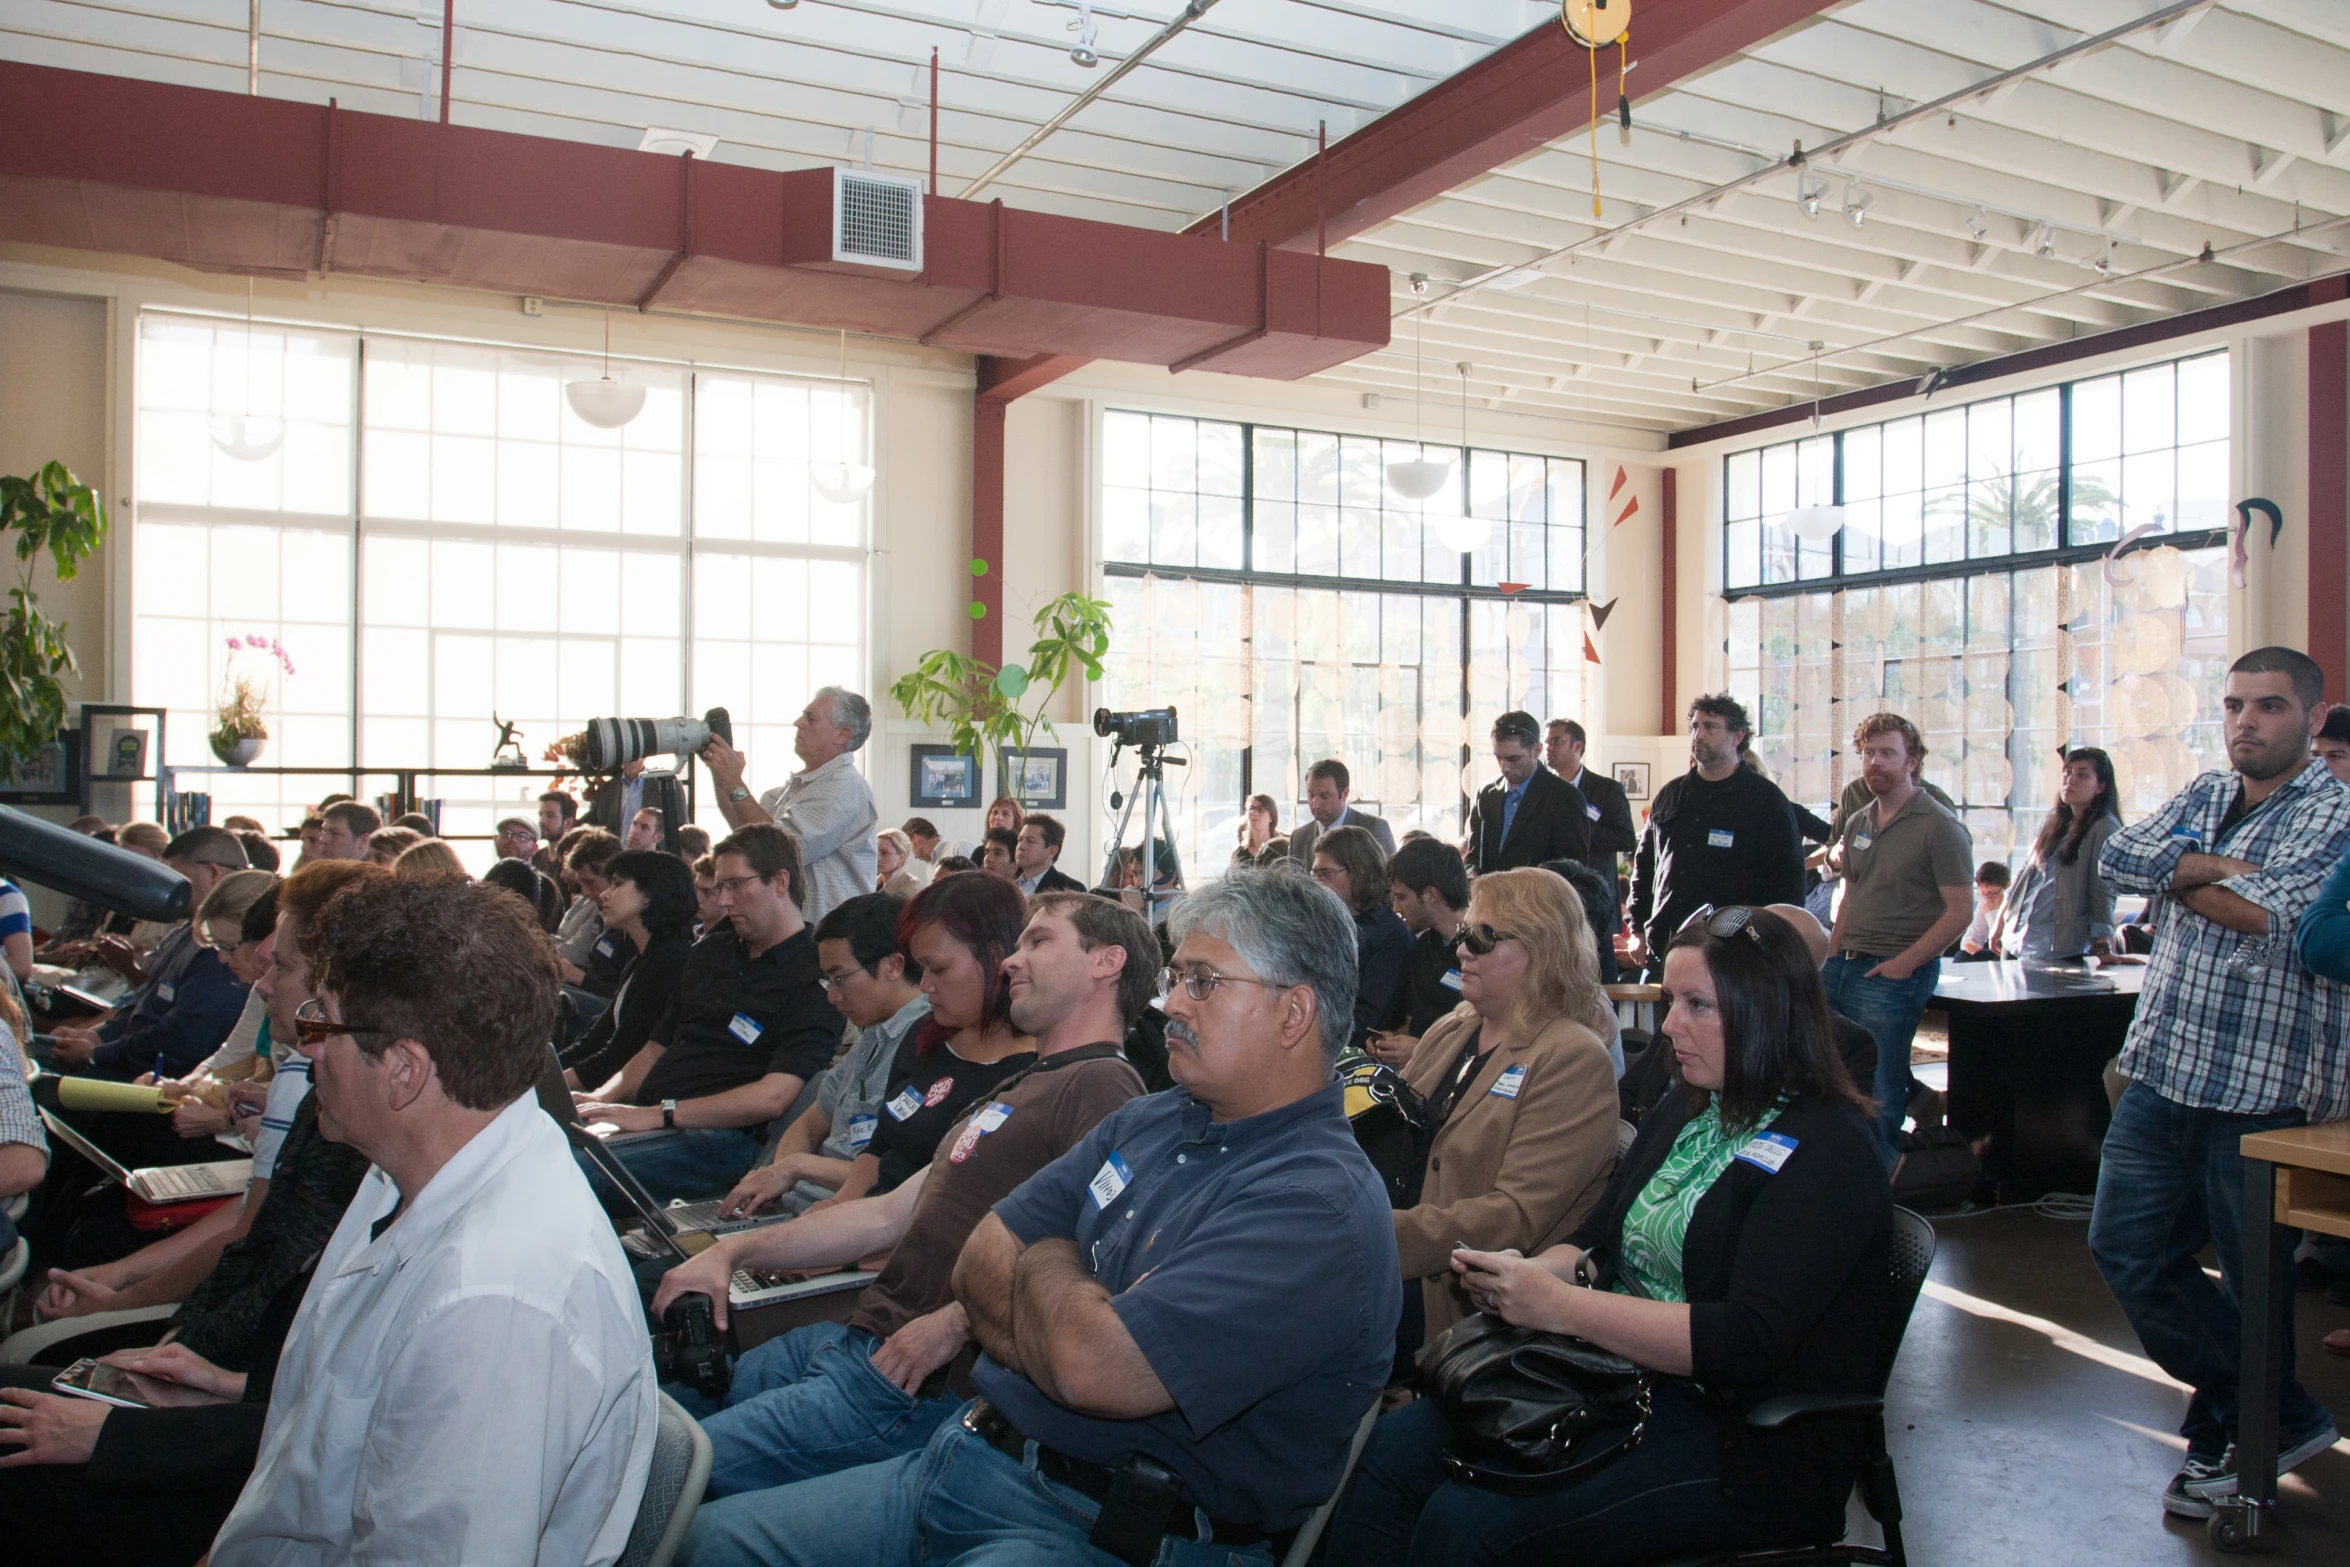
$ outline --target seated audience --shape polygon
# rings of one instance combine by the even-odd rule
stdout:
[[[703,1509],[689,1553],[700,1567],[749,1563],[844,1567],[935,1559],[1102,1562],[1114,1557],[1086,1544],[1113,1484],[1129,1498],[1117,1560],[1267,1563],[1271,1535],[1298,1526],[1339,1480],[1353,1430],[1385,1381],[1400,1285],[1384,1190],[1350,1133],[1333,1067],[1353,1018],[1351,923],[1340,903],[1298,877],[1240,871],[1184,899],[1172,918],[1179,944],[1166,1006],[1176,1090],[1127,1102],[981,1218],[954,1269],[955,1307],[984,1351],[972,1375],[980,1396],[955,1419],[936,1418],[922,1450]],[[1169,1471],[1165,1487],[1145,1482],[1129,1459]]]
[[[668,853],[663,847],[669,836],[661,811],[657,807],[647,806],[637,810],[629,820],[624,837],[625,848],[632,850],[652,850]]]
[[[393,868],[402,852],[424,841],[426,836],[404,828],[395,826],[380,828],[367,836],[365,859],[387,869]]]
[[[528,819],[516,816],[501,819],[495,827],[494,846],[498,857],[531,861],[539,851],[539,839],[536,824]]]
[[[2330,707],[2319,729],[2312,740],[2312,752],[2338,780],[2350,785],[2350,706],[2338,703]]]
[[[34,960],[33,925],[29,900],[13,882],[0,877],[0,955],[4,955],[9,970],[18,984],[31,979]]]
[[[537,803],[538,836],[548,845],[555,845],[580,827],[578,803],[574,796],[566,790],[554,789],[541,794]],[[552,871],[552,867],[541,866],[542,870]]]
[[[1066,829],[1058,819],[1044,813],[1029,813],[1019,829],[1014,852],[1016,884],[1024,894],[1032,896],[1048,892],[1083,892],[1084,883],[1058,869],[1057,862],[1065,841]]]
[[[983,831],[991,832],[1000,828],[1013,836],[1014,842],[1025,819],[1025,813],[1019,802],[1008,796],[999,796],[990,803],[983,820]]]
[[[236,830],[235,834],[245,853],[248,865],[254,869],[276,873],[282,866],[282,856],[274,844],[262,833],[255,831]]]
[[[1546,861],[1543,867],[1566,880],[1573,888],[1584,911],[1596,953],[1599,979],[1603,985],[1617,983],[1621,972],[1615,950],[1615,937],[1622,932],[1623,921],[1616,877],[1576,859]]]
[[[908,899],[931,879],[943,848],[939,830],[926,818],[910,817],[900,827],[908,839],[909,857],[883,890]]]
[[[29,1025],[13,998],[0,993],[0,1205],[42,1185],[49,1162],[48,1140],[26,1084],[27,1065],[21,1042],[29,1037]],[[0,1263],[8,1259],[18,1240],[14,1222],[0,1206]]]
[[[172,1113],[172,1127],[182,1139],[209,1138],[233,1128],[237,1107],[229,1101],[228,1086],[260,1078],[252,1087],[257,1094],[270,1073],[266,1000],[256,986],[268,968],[264,949],[275,914],[278,879],[262,871],[231,872],[207,898],[194,917],[197,940],[218,953],[238,982],[248,987],[244,1005],[233,1028],[217,1049],[178,1079],[163,1079],[167,1092],[181,1095]]]
[[[898,828],[883,828],[876,833],[876,891],[887,891],[891,881],[905,865],[911,855],[911,846],[906,834]]]
[[[562,920],[555,937],[565,984],[607,1001],[616,992],[620,977],[636,954],[628,938],[608,928],[602,913],[601,896],[607,886],[606,867],[622,849],[621,841],[600,829],[584,828],[566,853],[565,872],[578,895]]]
[[[1004,970],[1018,1025],[1038,1040],[1036,1061],[948,1131],[930,1165],[888,1195],[840,1203],[789,1222],[731,1235],[666,1277],[654,1301],[657,1311],[688,1290],[710,1294],[723,1318],[727,1282],[734,1268],[802,1269],[843,1266],[875,1250],[890,1250],[890,1260],[846,1324],[809,1326],[761,1346],[742,1359],[724,1408],[703,1420],[717,1450],[710,1494],[734,1500],[703,1508],[692,1549],[715,1552],[734,1533],[796,1523],[776,1486],[915,1451],[961,1404],[945,1387],[949,1366],[968,1362],[971,1336],[952,1289],[952,1273],[974,1226],[1016,1188],[1069,1152],[1111,1111],[1142,1091],[1117,1042],[1149,1001],[1157,944],[1132,913],[1081,895],[1050,895],[1036,905]]]
[[[705,853],[692,863],[696,900],[696,936],[706,934],[723,917],[716,890],[715,857]]]
[[[229,1034],[245,1004],[246,990],[216,952],[196,941],[191,922],[181,922],[158,942],[143,967],[143,982],[110,1016],[96,1023],[58,1027],[52,1057],[60,1067],[124,1081],[146,1074],[177,1077],[195,1066]],[[203,825],[169,841],[164,862],[190,882],[191,908],[199,907],[226,876],[249,869],[241,846],[227,829]]]
[[[898,1049],[886,1084],[882,1111],[870,1142],[855,1160],[839,1195],[848,1199],[891,1189],[927,1166],[941,1134],[971,1102],[1032,1061],[1034,1046],[1009,1020],[1009,990],[1001,970],[1022,932],[1026,904],[1015,889],[993,877],[974,876],[927,888],[902,909],[897,934],[898,946],[921,970],[920,986],[931,1001],[931,1014]]]
[[[586,822],[623,838],[630,849],[654,849],[676,856],[680,851],[673,828],[687,820],[683,779],[670,767],[650,771],[646,759],[640,758],[625,763],[617,773],[594,785],[588,804]]]
[[[1347,908],[1355,926],[1359,972],[1349,1048],[1362,1050],[1372,1031],[1388,1024],[1412,948],[1412,934],[1392,906],[1384,855],[1368,830],[1344,825],[1320,834],[1314,846],[1311,874],[1316,881],[1333,892]]]
[[[1232,868],[1239,869],[1256,865],[1268,844],[1280,835],[1278,804],[1270,794],[1259,793],[1250,795],[1243,818],[1237,830],[1237,844],[1232,859]]]
[[[1449,1267],[1476,1309],[1514,1325],[1580,1337],[1658,1372],[1653,1412],[1639,1446],[1584,1477],[1538,1495],[1518,1496],[1449,1479],[1442,1463],[1452,1436],[1436,1403],[1425,1398],[1380,1420],[1332,1527],[1329,1560],[1371,1566],[1529,1560],[1635,1562],[1839,1539],[1863,1444],[1856,1420],[1823,1418],[1756,1432],[1742,1418],[1757,1403],[1787,1394],[1871,1394],[1890,1301],[1891,1200],[1864,1101],[1833,1050],[1821,984],[1809,951],[1777,916],[1740,906],[1719,911],[1674,938],[1663,967],[1670,1005],[1663,1027],[1686,1086],[1652,1113],[1596,1206],[1568,1238],[1531,1258],[1478,1248],[1455,1252]]]
[[[558,928],[562,911],[560,895],[553,882],[533,868],[525,858],[506,857],[498,860],[485,872],[482,879],[485,884],[497,886],[513,893],[534,909],[541,928],[552,934]]]
[[[391,825],[416,832],[420,838],[434,838],[440,835],[431,817],[419,811],[411,811],[399,815]]]
[[[609,939],[618,938],[634,956],[620,978],[614,1001],[563,1054],[567,1085],[608,1101],[625,1101],[641,1083],[657,1055],[652,1034],[674,1004],[693,941],[695,902],[692,874],[676,856],[654,849],[628,851],[614,856],[605,864],[598,901]]]
[[[727,1196],[725,1213],[743,1217],[771,1207],[793,1217],[837,1194],[872,1137],[889,1097],[888,1084],[900,1051],[932,1009],[922,987],[923,970],[900,950],[897,935],[905,900],[877,892],[836,905],[815,928],[822,979],[833,1005],[859,1031],[855,1044],[819,1078],[816,1101],[785,1130],[770,1161],[749,1171]]]
[[[430,838],[419,842],[402,853],[393,864],[395,875],[404,880],[472,879],[453,846],[440,838]]]
[[[1017,834],[1014,829],[1006,827],[992,827],[987,830],[979,849],[978,866],[985,874],[1010,882],[1016,879]]]
[[[380,815],[371,807],[345,796],[332,799],[321,808],[316,842],[306,845],[305,858],[361,860],[367,858],[369,840],[383,825]]]
[[[708,830],[697,825],[689,823],[676,827],[676,854],[690,865],[709,855],[712,841]]]
[[[977,864],[967,856],[957,855],[948,855],[938,861],[932,877],[932,881],[958,874],[977,872],[978,868]]]
[[[1458,945],[1470,896],[1465,864],[1456,850],[1426,835],[1415,838],[1408,834],[1386,866],[1391,905],[1413,937],[1382,1031],[1372,1035],[1365,1048],[1382,1063],[1401,1070],[1427,1030],[1459,1005],[1461,997]]]
[[[616,1237],[579,1176],[562,1133],[534,1097],[556,1015],[557,982],[550,940],[498,891],[468,883],[391,881],[345,894],[322,913],[316,998],[298,1013],[302,1051],[312,1058],[321,1129],[365,1154],[373,1164],[315,1269],[325,1284],[306,1295],[282,1350],[255,1469],[212,1552],[222,1566],[270,1558],[614,1563],[627,1542],[650,1465],[657,1415],[650,1353],[638,1294]]]
[[[1598,984],[1589,930],[1573,890],[1550,871],[1534,868],[1488,873],[1474,882],[1459,954],[1463,1003],[1424,1035],[1403,1074],[1425,1101],[1432,1133],[1418,1204],[1396,1211],[1395,1225],[1404,1278],[1415,1280],[1427,1338],[1450,1326],[1466,1311],[1447,1261],[1456,1245],[1533,1252],[1565,1235],[1596,1203],[1615,1158],[1619,1105],[1606,1042],[1613,1030],[1612,1010]],[[1407,1336],[1415,1301],[1405,1300]]]
[[[670,1012],[653,1029],[649,1047],[660,1051],[633,1093],[613,1102],[583,1096],[578,1107],[584,1120],[629,1132],[667,1132],[665,1136],[630,1140],[612,1150],[659,1200],[720,1198],[740,1180],[764,1146],[767,1126],[795,1105],[804,1086],[830,1064],[842,1037],[841,1015],[825,1000],[812,933],[800,912],[801,867],[797,842],[781,828],[757,824],[736,830],[714,850],[722,921],[692,948]]]
[[[1996,937],[2001,921],[2012,877],[2009,866],[2003,861],[1985,861],[1977,866],[1974,878],[1974,912],[1960,942],[1961,954],[1970,957],[1997,957]]]
[[[2005,898],[1992,946],[2001,956],[2041,962],[2092,954],[2109,959],[2116,950],[2115,892],[2098,867],[2106,843],[2121,827],[2113,765],[2105,750],[2078,746],[2065,755],[2059,797],[2037,834],[2024,868]]]

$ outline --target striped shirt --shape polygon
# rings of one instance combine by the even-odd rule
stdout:
[[[2316,1028],[2341,1025],[2338,998],[2319,994],[2333,987],[2302,969],[2294,950],[2295,925],[2350,842],[2350,795],[2321,764],[2311,762],[2222,834],[2221,826],[2242,782],[2233,771],[2206,772],[2152,815],[2113,834],[2100,859],[2100,872],[2117,891],[2154,895],[2155,938],[2149,970],[2118,1066],[2123,1074],[2183,1106],[2259,1115],[2328,1101],[2328,1095],[2311,1082]],[[2192,851],[2250,861],[2261,869],[2216,883],[2265,910],[2267,932],[2249,936],[2206,919],[2167,894],[2180,859]]]
[[[0,1023],[0,1144],[22,1143],[47,1152],[49,1147],[42,1124],[26,1082],[23,1058],[13,1033],[5,1023]]]

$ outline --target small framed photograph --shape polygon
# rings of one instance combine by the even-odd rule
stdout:
[[[77,738],[61,734],[60,738],[42,749],[32,760],[20,766],[14,780],[0,779],[0,801],[12,804],[77,804],[79,799],[77,769]]]
[[[1025,809],[1061,810],[1066,808],[1067,751],[1063,748],[1039,748],[1016,752],[1003,752],[999,759],[999,793],[1013,798]]]
[[[1643,800],[1649,798],[1651,785],[1651,768],[1648,762],[1624,762],[1612,765],[1612,776],[1624,791],[1628,800]]]
[[[942,745],[916,744],[911,747],[910,799],[914,805],[940,807],[971,807],[980,804],[980,768],[974,755]]]

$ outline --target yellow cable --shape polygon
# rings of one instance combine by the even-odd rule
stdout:
[[[1590,141],[1594,183],[1593,213],[1596,218],[1602,215],[1600,170],[1597,133],[1599,114],[1596,95],[1596,61],[1598,49],[1596,45],[1587,46],[1590,63],[1590,106],[1591,114]]]

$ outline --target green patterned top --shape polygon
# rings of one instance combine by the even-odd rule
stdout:
[[[1623,1221],[1618,1293],[1642,1293],[1660,1301],[1687,1302],[1682,1262],[1684,1237],[1694,1207],[1752,1135],[1751,1129],[1733,1132],[1722,1125],[1717,1097],[1679,1131],[1662,1164],[1633,1200]]]

